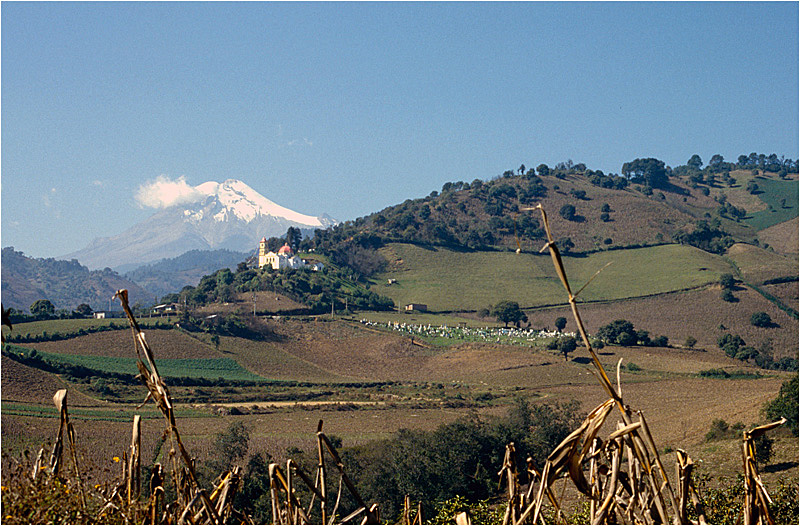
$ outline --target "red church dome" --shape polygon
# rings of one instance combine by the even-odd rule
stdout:
[[[291,256],[293,252],[291,248],[288,244],[284,244],[278,251],[278,254],[283,254]]]

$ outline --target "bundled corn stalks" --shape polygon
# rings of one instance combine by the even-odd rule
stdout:
[[[668,477],[642,411],[634,411],[623,401],[618,366],[616,387],[610,380],[591,345],[577,307],[576,298],[586,285],[573,295],[558,248],[553,240],[546,214],[540,205],[530,210],[540,210],[548,241],[542,250],[549,250],[557,273],[567,293],[569,303],[584,345],[592,360],[595,374],[609,398],[590,412],[580,427],[574,431],[549,455],[540,473],[529,459],[528,470],[532,480],[538,481],[538,490],[533,482],[525,494],[519,492],[515,468],[513,443],[509,445],[501,475],[506,475],[509,494],[504,524],[543,523],[543,505],[547,502],[554,510],[556,519],[565,522],[561,503],[554,490],[554,483],[565,474],[578,491],[588,498],[591,524],[618,523],[643,524],[706,524],[701,502],[692,482],[692,460],[682,451],[678,450],[676,467],[677,495]],[[743,447],[746,486],[744,524],[773,523],[768,506],[770,500],[756,469],[754,439],[784,422],[780,421],[745,432]],[[615,406],[621,418],[614,431],[604,439],[597,435]],[[689,509],[690,502],[699,520],[690,522]]]

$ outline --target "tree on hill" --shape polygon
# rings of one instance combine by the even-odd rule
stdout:
[[[709,252],[720,254],[724,253],[736,241],[727,232],[722,229],[718,219],[714,219],[710,223],[705,220],[696,221],[693,231],[689,233],[682,231],[675,234],[674,237],[675,241],[688,244]]]
[[[687,166],[691,167],[697,170],[701,168],[703,163],[700,156],[698,154],[694,154],[687,162]]]
[[[664,161],[653,158],[638,159],[638,158],[633,161],[624,163],[621,170],[622,174],[637,183],[643,183],[652,188],[666,188],[668,185],[668,176]]]
[[[574,351],[577,347],[577,343],[576,339],[572,336],[562,336],[558,338],[557,346],[558,350],[564,357],[565,361],[568,361],[568,357],[570,353]]]
[[[727,288],[722,289],[721,298],[724,301],[731,303],[735,303],[739,301],[738,298],[736,298],[731,289]]]
[[[83,303],[78,305],[74,311],[77,316],[84,317],[89,317],[93,315],[93,310],[87,303]]]
[[[564,331],[562,330],[566,327],[567,321],[565,317],[558,317],[555,321],[555,326],[559,332]]]
[[[635,345],[640,338],[632,323],[624,319],[620,319],[599,328],[597,332],[596,336],[608,343],[614,343],[625,346]]]
[[[752,314],[750,319],[751,325],[758,327],[765,328],[771,327],[773,323],[770,316],[765,312],[757,312]]]
[[[723,273],[720,277],[720,284],[723,289],[732,289],[735,285],[735,279],[732,274],[728,273]]]
[[[32,315],[39,319],[48,319],[54,317],[55,313],[55,307],[49,300],[45,299],[39,299],[34,302],[30,307],[30,311]]]
[[[518,326],[520,322],[527,321],[527,317],[521,309],[518,303],[514,301],[504,300],[494,306],[491,313],[497,320],[504,323],[507,328],[509,323],[513,323]]]
[[[574,205],[568,204],[564,204],[559,211],[559,214],[565,219],[569,221],[573,221],[576,216],[576,209]]]

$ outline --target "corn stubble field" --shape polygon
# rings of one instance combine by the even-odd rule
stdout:
[[[145,384],[139,388],[73,383],[4,355],[2,364],[3,522],[56,522],[249,523],[253,518],[233,504],[245,484],[245,458],[266,457],[264,494],[272,523],[485,522],[510,523],[705,523],[708,516],[725,522],[770,523],[778,510],[770,506],[770,493],[796,492],[798,444],[777,422],[765,422],[761,409],[792,373],[759,373],[713,347],[718,334],[684,334],[691,308],[709,309],[720,292],[709,289],[687,291],[685,296],[647,297],[620,305],[592,304],[581,306],[556,245],[547,245],[567,306],[532,313],[533,326],[546,326],[562,314],[582,344],[569,360],[535,342],[528,345],[468,341],[445,345],[384,330],[368,330],[354,319],[284,319],[262,321],[275,338],[258,342],[223,336],[216,346],[206,336],[164,329],[141,331],[129,312],[133,333],[121,330],[11,347],[9,352],[28,356],[34,347],[41,356],[102,368],[135,367]],[[514,443],[495,453],[499,494],[489,503],[458,506],[458,499],[430,510],[431,503],[407,497],[397,515],[387,516],[378,504],[363,499],[341,447],[369,446],[401,429],[431,431],[466,418],[488,420],[503,417],[521,396],[536,404],[579,402],[580,424],[538,464],[518,457]],[[593,347],[587,333],[619,316],[678,341],[697,335],[697,348]],[[169,380],[184,359],[199,371],[225,359],[240,365],[249,377],[219,372],[219,380],[250,380],[210,386],[181,385]],[[245,453],[228,465],[214,464],[220,439],[238,424],[250,431]],[[717,477],[734,480],[741,475],[736,512],[724,516],[715,507]],[[730,439],[708,442],[705,436],[716,419],[745,423]],[[776,350],[797,342],[797,323],[772,312],[784,328],[774,336]],[[755,442],[764,434],[774,439],[771,463],[757,462]],[[740,378],[706,378],[697,373],[717,368],[752,372]],[[760,302],[748,289],[741,302]],[[588,271],[579,272],[581,285],[592,277]],[[200,466],[214,466],[213,474],[198,472]],[[28,326],[26,333],[48,329]],[[126,294],[119,295],[127,311]]]

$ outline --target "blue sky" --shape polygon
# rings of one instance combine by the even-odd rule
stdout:
[[[327,213],[340,220],[353,219],[441,188],[443,182],[491,178],[508,169],[571,160],[612,173],[636,157],[656,157],[675,167],[697,152],[705,162],[717,152],[729,160],[752,151],[798,158],[798,3],[759,3],[285,3],[2,3],[2,242],[35,257],[55,257],[85,247],[94,237],[116,235],[155,212],[136,203],[134,196],[141,186],[162,176],[195,185],[237,177],[279,204],[312,216]]]

